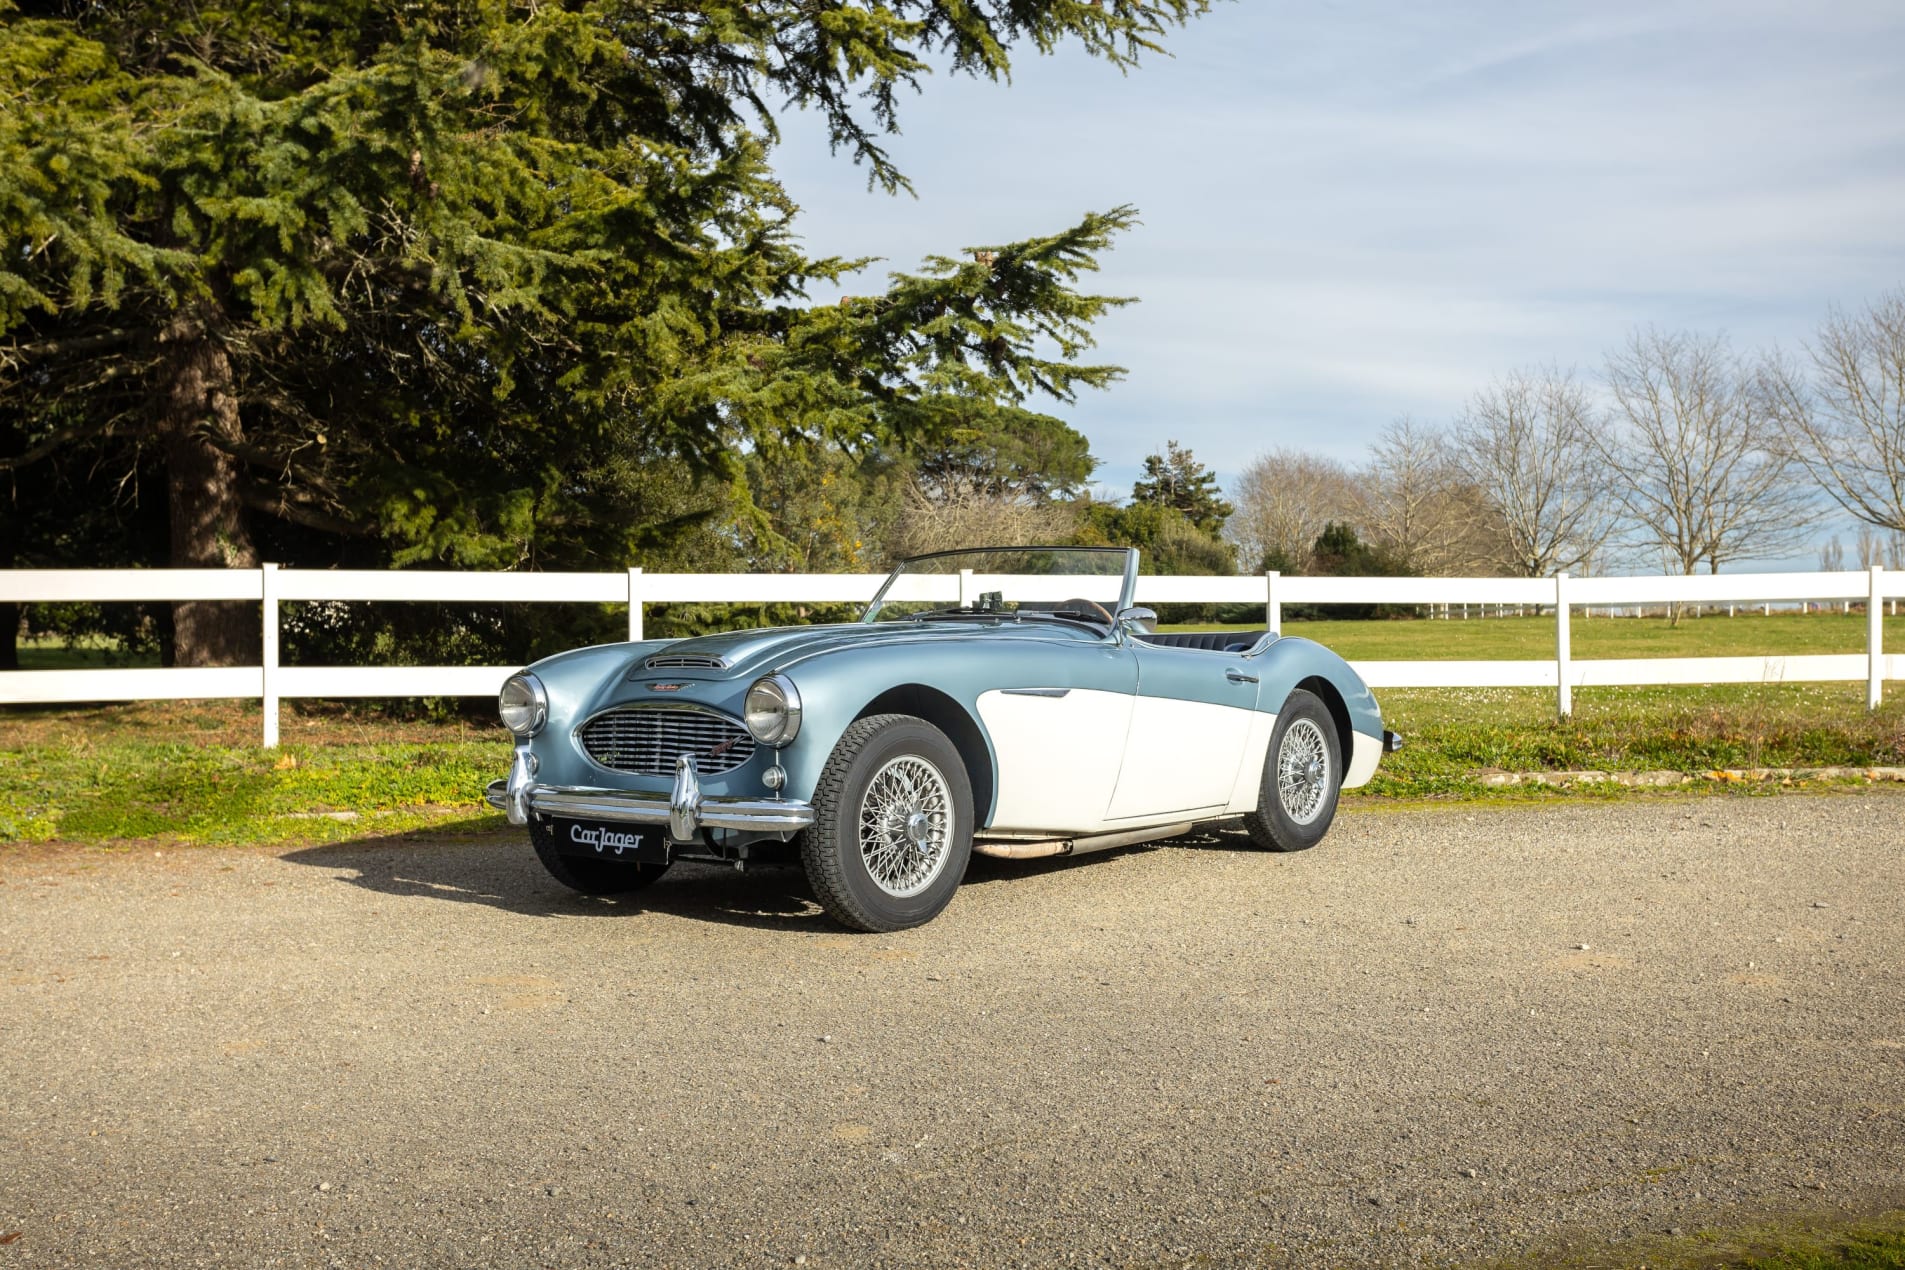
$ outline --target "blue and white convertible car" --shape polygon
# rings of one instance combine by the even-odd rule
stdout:
[[[1204,822],[1240,816],[1254,842],[1280,852],[1313,847],[1330,827],[1340,789],[1364,784],[1399,738],[1384,731],[1375,698],[1347,663],[1316,643],[1261,631],[1158,635],[1153,613],[1132,606],[1139,554],[1128,548],[973,549],[909,559],[894,569],[858,623],[770,629],[586,648],[544,659],[507,680],[499,712],[517,741],[509,777],[490,784],[487,799],[528,831],[541,863],[561,883],[591,895],[629,891],[652,882],[675,860],[801,864],[825,911],[850,928],[886,932],[928,922],[949,903],[974,852],[1013,859],[1076,853],[1169,838]]]

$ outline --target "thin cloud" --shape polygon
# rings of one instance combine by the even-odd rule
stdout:
[[[1135,202],[1145,223],[1117,247],[1095,285],[1143,301],[1105,321],[1095,357],[1130,367],[1128,380],[1071,412],[1118,483],[1159,440],[1175,436],[1224,473],[1274,445],[1322,445],[1353,459],[1393,416],[1445,419],[1494,374],[1548,360],[1590,368],[1637,323],[1728,329],[1739,348],[1799,343],[1834,302],[1856,305],[1905,277],[1905,9],[1890,3],[1342,6],[1294,11],[1251,3],[1222,6],[1170,40],[1174,58],[1153,60],[1126,78],[1078,54],[1021,62],[1010,88],[939,77],[911,102],[892,151],[921,191],[918,201],[866,194],[863,173],[830,155],[810,120],[792,119],[780,164],[813,251],[880,255],[904,269],[925,253],[1050,230],[1088,209]]]

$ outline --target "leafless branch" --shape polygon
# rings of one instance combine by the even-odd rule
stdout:
[[[1364,509],[1360,490],[1350,470],[1332,458],[1281,447],[1256,457],[1240,474],[1229,491],[1235,510],[1226,523],[1226,531],[1237,544],[1246,569],[1260,569],[1266,560],[1274,560],[1295,571],[1304,572],[1312,568],[1314,543],[1330,521],[1360,523]]]
[[[1593,409],[1588,393],[1572,372],[1549,367],[1511,374],[1475,395],[1450,431],[1452,460],[1484,495],[1500,523],[1500,566],[1511,574],[1536,577],[1580,567],[1602,549],[1615,525],[1613,505],[1595,450]]]
[[[1787,453],[1848,513],[1867,524],[1905,533],[1905,289],[1883,296],[1857,316],[1833,310],[1800,364],[1776,355],[1765,360],[1758,375],[1758,388]]]
[[[1608,361],[1607,382],[1616,407],[1611,427],[1596,440],[1600,459],[1617,479],[1618,497],[1639,533],[1685,574],[1703,564],[1714,573],[1725,563],[1749,557],[1784,555],[1803,548],[1817,517],[1813,491],[1798,475],[1751,377],[1742,370],[1723,337],[1649,330],[1636,332]]]
[[[1449,576],[1496,572],[1504,557],[1505,526],[1485,494],[1452,458],[1446,436],[1406,416],[1388,425],[1372,447],[1371,460],[1357,475],[1362,488],[1364,537],[1404,568],[1428,576]]]

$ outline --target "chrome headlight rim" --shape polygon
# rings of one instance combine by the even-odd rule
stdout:
[[[499,716],[505,727],[518,738],[529,739],[539,734],[546,726],[548,719],[548,699],[546,690],[538,677],[526,670],[510,676],[505,682],[499,694],[498,703]],[[520,692],[520,699],[512,702],[512,695]]]
[[[796,738],[801,727],[802,709],[800,694],[790,679],[783,674],[775,673],[757,678],[746,692],[743,704],[743,721],[750,735],[759,743],[778,749],[784,748]]]

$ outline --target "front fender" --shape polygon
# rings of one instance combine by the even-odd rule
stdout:
[[[1306,679],[1321,678],[1333,686],[1340,695],[1354,731],[1380,740],[1383,732],[1380,709],[1372,692],[1353,668],[1333,651],[1312,641],[1296,637],[1286,637],[1273,642],[1254,659],[1260,667],[1260,701],[1262,708],[1273,712],[1281,709],[1282,702]]]

